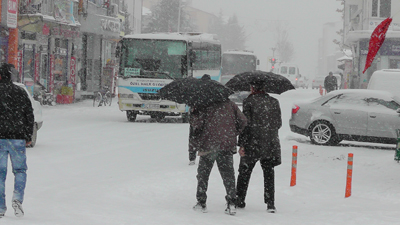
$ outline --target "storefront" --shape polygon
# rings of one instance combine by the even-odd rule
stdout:
[[[376,55],[374,60],[369,69],[365,73],[360,75],[361,88],[366,88],[370,79],[372,75],[376,70],[387,69],[400,69],[400,38],[387,38]],[[359,52],[360,58],[358,71],[363,71],[367,56],[368,52],[369,43],[369,39],[364,39],[359,42]]]
[[[117,18],[89,13],[86,18],[87,19],[82,20],[80,29],[82,34],[82,70],[79,70],[79,76],[81,83],[81,95],[92,96],[94,92],[98,91],[103,88],[109,88],[110,90],[114,90],[115,83],[116,67],[115,49],[120,37],[120,30],[121,24],[119,19]]]
[[[73,9],[70,1],[57,1],[53,8],[58,11],[52,16],[45,16],[40,14],[28,15],[22,14],[18,22],[20,29],[20,38],[18,55],[21,81],[28,85],[35,84],[34,90],[37,91],[43,89],[53,94],[56,98],[58,103],[72,103],[74,99],[74,91],[76,88],[75,78],[77,62],[80,57],[79,53],[76,49],[81,42],[81,38],[79,29],[80,23],[75,21]],[[43,11],[52,10],[52,8],[42,8]],[[71,61],[73,66],[71,68]]]

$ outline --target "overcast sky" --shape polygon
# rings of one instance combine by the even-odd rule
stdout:
[[[267,70],[267,58],[272,56],[272,52],[271,48],[275,46],[276,40],[274,34],[274,24],[278,21],[286,26],[289,32],[289,37],[294,46],[295,54],[294,63],[298,64],[301,74],[310,77],[314,77],[316,71],[318,52],[318,39],[322,37],[322,28],[324,23],[341,21],[341,14],[335,10],[342,7],[340,1],[334,0],[193,0],[193,6],[202,10],[216,14],[221,10],[225,16],[230,16],[236,13],[240,23],[244,28],[248,36],[246,44],[249,50],[253,50],[257,54],[261,61],[262,70]]]

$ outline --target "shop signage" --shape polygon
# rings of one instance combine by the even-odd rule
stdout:
[[[54,88],[54,78],[55,62],[55,58],[54,54],[51,54],[50,57],[50,66],[49,83],[49,92],[52,93]]]
[[[41,54],[37,53],[35,55],[35,65],[34,78],[34,82],[39,81],[40,67],[40,63],[39,58],[40,60],[40,55]]]
[[[57,27],[53,27],[52,30],[52,35],[61,36],[62,36],[66,38],[78,38],[79,36],[79,32],[71,30],[68,30]]]
[[[104,30],[108,31],[117,32],[119,33],[120,31],[120,22],[118,21],[106,19],[101,19],[101,28]]]
[[[73,87],[74,87],[76,83],[76,58],[72,56],[71,58],[70,65],[70,85],[71,83]]]
[[[398,56],[400,52],[400,40],[398,39],[390,39],[386,38],[385,42],[382,45],[379,51],[379,54],[385,56]],[[363,55],[367,55],[368,53],[369,44],[369,40],[365,40],[360,42],[360,54]]]
[[[7,26],[10,28],[16,28],[17,26],[17,21],[18,5],[18,1],[16,0],[8,0],[7,15]]]
[[[50,34],[50,30],[48,26],[46,25],[48,24],[44,24],[42,30],[42,34],[48,36]]]

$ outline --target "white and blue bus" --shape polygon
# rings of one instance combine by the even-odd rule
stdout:
[[[188,114],[188,107],[184,104],[180,104],[170,101],[161,99],[158,92],[162,87],[176,79],[180,79],[188,77],[194,77],[199,78],[205,74],[209,74],[213,80],[221,81],[221,76],[220,72],[221,64],[221,45],[215,35],[199,33],[155,33],[151,34],[137,34],[124,36],[119,43],[117,53],[120,62],[118,76],[118,97],[119,107],[121,111],[126,111],[128,121],[134,122],[138,114],[145,115],[149,115],[159,121],[166,116],[182,116],[184,122],[187,122]]]

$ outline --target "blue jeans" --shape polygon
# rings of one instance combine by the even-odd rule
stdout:
[[[12,200],[19,200],[22,204],[24,196],[24,192],[26,184],[27,175],[26,174],[27,167],[26,160],[26,155],[25,140],[4,139],[0,139],[0,213],[5,213],[7,209],[5,202],[5,184],[7,172],[8,155],[10,155],[12,166],[13,172],[15,177],[14,182],[14,189],[13,196]]]

